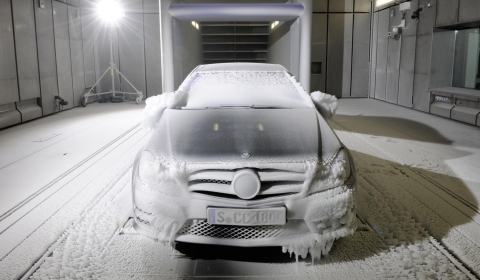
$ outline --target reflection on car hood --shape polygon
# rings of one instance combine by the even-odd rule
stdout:
[[[173,160],[183,162],[229,162],[233,161],[260,162],[298,162],[308,160],[318,160],[321,156],[321,142],[316,111],[312,109],[216,109],[194,110],[169,110],[165,111],[159,124],[147,145],[146,149],[168,160]]]

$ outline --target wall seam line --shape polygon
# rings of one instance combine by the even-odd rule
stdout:
[[[36,16],[36,0],[33,1],[33,11],[34,19],[35,39],[36,46],[37,60],[37,67],[38,73],[39,91],[40,97],[36,97],[37,101],[37,105],[39,105],[38,99],[40,98],[40,102],[43,106],[42,101],[42,94],[40,74],[40,69],[38,45],[37,27]],[[43,108],[42,106],[38,106],[41,108],[42,117],[43,115]]]
[[[145,15],[146,14],[142,13],[142,21],[143,39],[143,43],[144,53],[143,57],[144,61],[145,79],[144,78],[145,86],[144,95],[145,99],[147,99],[148,89],[147,69],[147,64],[146,49],[146,45],[145,26]],[[142,11],[144,11],[144,1],[142,1]]]
[[[18,70],[17,51],[16,37],[15,26],[13,2],[13,0],[10,0],[11,11],[12,19],[12,31],[13,35],[14,51],[15,59],[16,73],[17,89],[18,101],[14,101],[15,105],[15,108],[18,112],[18,109],[17,102],[21,101],[20,94],[20,84]],[[21,118],[21,122],[23,122],[23,114],[19,111]]]

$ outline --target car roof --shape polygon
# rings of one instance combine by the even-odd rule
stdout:
[[[283,66],[278,64],[258,63],[219,63],[215,64],[201,65],[194,71],[197,72],[224,71],[252,71],[273,72],[278,72],[287,71]]]

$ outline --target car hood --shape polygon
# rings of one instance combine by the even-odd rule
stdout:
[[[322,145],[318,116],[315,109],[215,109],[193,110],[166,109],[147,146],[146,150],[169,161],[186,162],[230,162],[234,161],[257,162],[303,162],[307,160],[317,160],[321,157]]]

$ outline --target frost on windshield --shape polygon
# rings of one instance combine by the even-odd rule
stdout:
[[[288,78],[286,72],[267,72],[245,71],[240,71],[236,72],[199,72],[190,87],[187,107],[193,108],[202,107],[219,107],[223,105],[244,105],[267,106],[274,106],[292,108],[307,108],[312,107],[312,103],[304,92],[300,92],[294,84]]]
[[[179,108],[194,109],[215,108],[227,106],[236,106],[247,107],[253,105],[259,107],[263,106],[285,108],[311,108],[315,106],[325,119],[332,118],[337,108],[337,100],[335,96],[316,91],[309,96],[294,77],[285,72],[236,71],[225,71],[221,72],[200,72],[189,75],[176,91],[153,96],[147,99],[144,114],[143,127],[149,130],[155,128],[166,108]]]

